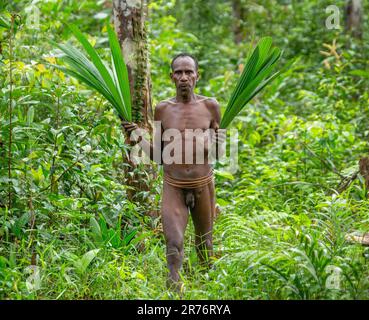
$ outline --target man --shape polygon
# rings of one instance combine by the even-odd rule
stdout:
[[[224,131],[222,137],[218,133],[221,118],[220,107],[216,100],[195,94],[194,89],[199,78],[198,61],[191,55],[182,53],[173,58],[171,65],[172,71],[170,75],[176,87],[176,97],[160,102],[155,109],[154,120],[161,122],[161,132],[154,133],[154,141],[153,145],[143,138],[140,143],[143,149],[153,161],[155,150],[160,149],[160,157],[163,164],[164,176],[161,215],[167,250],[167,262],[169,270],[168,285],[175,284],[177,288],[180,286],[179,271],[181,267],[184,253],[183,246],[185,230],[188,222],[188,216],[190,210],[195,229],[195,241],[198,257],[201,264],[208,264],[213,251],[212,236],[213,221],[215,213],[215,194],[212,168],[209,158],[209,136],[204,135],[202,140],[187,134],[191,129],[195,130],[215,132],[217,144],[224,140]],[[179,140],[176,145],[180,151],[180,157],[176,157],[177,161],[165,161],[164,154],[169,157],[170,152],[165,153],[165,148],[174,142],[164,137],[166,132],[176,129],[179,133]],[[137,124],[122,122],[124,129],[129,133],[137,128]],[[204,161],[197,161],[199,153],[203,153]],[[162,146],[160,140],[164,140]],[[195,139],[195,146],[192,145]],[[187,148],[188,144],[192,148]]]

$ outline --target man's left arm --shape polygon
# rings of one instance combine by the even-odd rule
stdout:
[[[212,129],[215,131],[216,155],[215,157],[217,161],[218,160],[223,156],[225,150],[225,146],[224,144],[226,137],[226,130],[224,129],[220,129],[221,117],[221,116],[220,106],[217,100],[213,98],[214,99],[210,99],[209,107],[212,114],[212,119],[210,127]]]

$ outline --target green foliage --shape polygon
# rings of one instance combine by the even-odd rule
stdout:
[[[10,29],[10,20],[8,16],[2,15],[4,16],[0,16],[0,27],[8,29]]]
[[[71,260],[76,271],[80,274],[84,274],[94,258],[95,258],[100,250],[99,249],[95,249],[87,252],[81,257],[76,256],[74,255],[70,255],[70,260]]]
[[[149,23],[153,98],[155,103],[175,94],[169,77],[171,57],[181,51],[190,51],[199,57],[201,78],[198,93],[216,97],[223,107],[231,95],[251,40],[271,36],[275,45],[285,51],[280,63],[288,67],[240,112],[231,124],[240,130],[239,170],[231,174],[218,172],[216,176],[217,200],[222,210],[214,226],[214,269],[201,270],[196,257],[193,226],[189,224],[185,239],[185,258],[182,274],[185,285],[184,299],[368,299],[369,279],[368,248],[348,242],[344,236],[353,232],[368,232],[369,209],[363,177],[359,177],[339,195],[336,190],[342,179],[356,172],[358,159],[368,153],[369,100],[367,71],[369,66],[368,15],[363,16],[363,40],[352,39],[345,33],[341,15],[341,30],[328,30],[324,27],[325,9],[332,1],[288,1],[264,0],[253,2],[241,0],[248,17],[242,25],[245,38],[239,45],[233,42],[231,1],[163,1],[150,1]],[[142,171],[153,183],[150,192],[142,193],[142,199],[152,198],[156,208],[148,208],[146,200],[133,203],[127,200],[129,174],[122,159],[128,149],[112,106],[99,94],[69,75],[44,65],[57,63],[58,56],[49,40],[76,48],[79,44],[61,21],[67,21],[78,26],[104,62],[112,58],[104,17],[111,14],[111,8],[102,1],[53,0],[36,2],[42,18],[39,30],[20,24],[13,40],[13,61],[9,63],[9,31],[0,27],[1,56],[0,64],[0,299],[179,299],[165,288],[166,273],[165,244],[160,219],[146,216],[147,211],[159,209],[161,194],[161,176],[153,177]],[[8,179],[10,66],[13,72],[12,91],[13,117],[11,175],[12,207],[8,208]],[[8,2],[6,11],[19,13],[25,23],[31,5],[19,0]],[[322,44],[332,44],[335,38],[340,58],[322,56],[319,51],[328,49]],[[369,12],[369,2],[363,2],[365,13]],[[335,3],[343,11],[344,0]]]
[[[101,245],[112,247],[116,249],[125,249],[125,252],[127,252],[127,248],[130,242],[136,234],[136,230],[126,233],[126,232],[121,236],[121,219],[117,220],[115,228],[111,228],[110,229],[103,216],[101,216],[98,222],[93,216],[90,220],[91,231],[94,242],[97,246],[103,246]]]

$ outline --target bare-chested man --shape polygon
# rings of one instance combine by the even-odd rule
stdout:
[[[213,129],[217,134],[221,118],[220,107],[216,100],[195,94],[194,89],[199,78],[197,59],[187,54],[180,54],[174,58],[171,65],[172,71],[170,75],[176,87],[176,97],[162,101],[155,107],[154,120],[161,122],[161,132],[155,132],[154,145],[143,139],[141,144],[146,153],[150,153],[150,158],[154,161],[154,148],[160,148],[164,173],[163,192],[161,214],[163,228],[167,249],[167,260],[169,271],[168,284],[179,284],[179,273],[182,263],[184,251],[184,236],[190,210],[195,229],[195,241],[198,257],[201,264],[207,264],[212,254],[213,247],[212,240],[212,230],[215,211],[215,196],[212,166],[208,160],[208,142],[206,136],[202,142],[196,141],[193,148],[185,148],[195,141],[193,137],[185,134],[186,129]],[[168,165],[163,157],[165,147],[174,140],[166,141],[165,134],[170,129],[176,129],[180,132],[181,156],[182,160]],[[136,123],[122,122],[123,126],[128,133],[137,128]],[[203,163],[196,162],[196,152],[203,152],[205,157]],[[195,146],[201,143],[202,150]],[[160,146],[160,140],[164,141]]]

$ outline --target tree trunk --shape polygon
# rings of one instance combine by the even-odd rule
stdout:
[[[365,181],[365,187],[367,192],[369,189],[369,157],[363,157],[365,158],[361,158],[359,162],[359,169],[360,173],[363,177]],[[368,194],[367,195],[368,197]]]
[[[115,29],[116,30],[128,71],[132,100],[132,117],[134,122],[147,129],[151,128],[149,121],[152,120],[151,87],[149,68],[147,33],[145,25],[145,21],[147,14],[147,0],[113,0],[113,14]]]
[[[132,121],[138,124],[140,128],[143,128],[152,133],[151,121],[153,120],[153,116],[151,96],[151,85],[149,65],[149,55],[146,26],[145,21],[148,14],[147,5],[147,0],[113,0],[113,17],[115,29],[119,40],[123,56],[127,65],[132,101]],[[131,166],[127,169],[126,176],[128,177],[126,184],[130,187],[127,191],[128,199],[147,203],[151,211],[146,214],[153,216],[158,216],[158,212],[149,199],[140,198],[142,194],[148,194],[148,191],[153,189],[152,185],[156,179],[155,165],[139,167],[145,169],[140,171],[133,162],[129,159],[123,159]],[[148,179],[147,173],[149,173],[150,179]],[[131,143],[128,137],[127,142]]]
[[[244,34],[242,24],[243,19],[244,21],[245,15],[245,10],[243,6],[242,5],[241,0],[232,0],[232,8],[234,19],[233,28],[234,40],[236,44],[237,44],[241,43],[244,37]]]
[[[345,12],[346,14],[345,18],[345,22],[346,30],[351,33],[354,37],[359,38],[363,37],[362,36],[362,1],[360,0],[349,0],[346,5]]]

